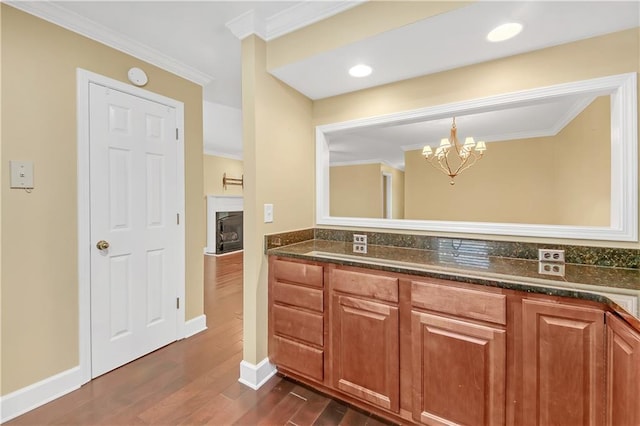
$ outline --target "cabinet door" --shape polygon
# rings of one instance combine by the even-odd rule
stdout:
[[[532,300],[523,300],[523,419],[527,424],[544,425],[600,425],[604,423],[605,370],[604,365],[604,314],[602,310],[563,304]]]
[[[505,421],[506,332],[501,329],[480,325],[460,320],[413,311],[412,316],[413,378],[413,413],[414,419],[428,425],[503,425]]]
[[[607,420],[606,425],[613,426],[640,425],[640,333],[636,332],[621,320],[607,312]]]
[[[334,387],[355,397],[391,411],[398,412],[399,408],[399,345],[398,308],[374,301],[359,299],[334,293],[332,297],[332,352]]]

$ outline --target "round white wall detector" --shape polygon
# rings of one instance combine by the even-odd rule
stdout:
[[[143,86],[147,84],[148,78],[146,74],[141,68],[134,67],[128,70],[128,78],[131,83],[137,86]]]

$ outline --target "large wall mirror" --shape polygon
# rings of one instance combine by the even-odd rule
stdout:
[[[637,108],[636,72],[546,87],[321,126],[316,127],[317,224],[449,232],[622,241],[638,241]],[[441,139],[448,137],[454,116],[459,140],[463,142],[467,135],[486,142],[486,149],[482,158],[454,179],[455,184],[450,184],[451,179],[427,162],[422,153],[424,145],[429,145],[436,149]]]

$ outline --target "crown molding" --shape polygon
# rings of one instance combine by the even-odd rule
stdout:
[[[266,40],[268,41],[279,37],[304,27],[338,14],[361,4],[368,0],[341,0],[338,2],[329,2],[306,0],[267,18],[266,22],[267,36]]]
[[[253,9],[244,13],[226,23],[227,27],[237,38],[241,40],[252,34],[257,35],[266,41],[271,40],[322,20],[361,4],[368,0],[342,0],[327,2],[322,1],[306,0],[267,18],[260,17]]]
[[[257,35],[261,38],[265,40],[267,39],[267,34],[265,20],[258,17],[254,9],[251,9],[226,23],[225,25],[237,38],[241,40],[253,34]]]
[[[345,161],[331,162],[330,167],[354,166],[367,165],[384,165],[396,169],[404,171],[404,167],[400,167],[389,162],[389,161],[381,159],[371,159],[369,160],[357,160]]]
[[[593,102],[594,102],[597,97],[598,96],[594,95],[587,98],[579,99],[561,116],[560,116],[550,132],[554,135],[558,134],[561,131],[582,112],[586,108]]]
[[[91,39],[163,69],[195,83],[203,86],[211,82],[214,77],[178,61],[150,47],[126,37],[121,34],[98,23],[81,16],[53,2],[47,1],[4,1],[8,5]]]
[[[238,154],[235,154],[205,147],[202,154],[207,155],[214,156],[224,158],[235,160],[243,161],[243,157],[242,153]]]

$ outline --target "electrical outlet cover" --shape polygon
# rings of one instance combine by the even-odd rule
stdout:
[[[367,252],[367,245],[365,244],[354,243],[353,246],[353,252],[355,253],[366,254]]]
[[[548,275],[564,277],[565,273],[565,266],[563,263],[551,262],[539,262],[539,268],[538,273],[544,275]]]

